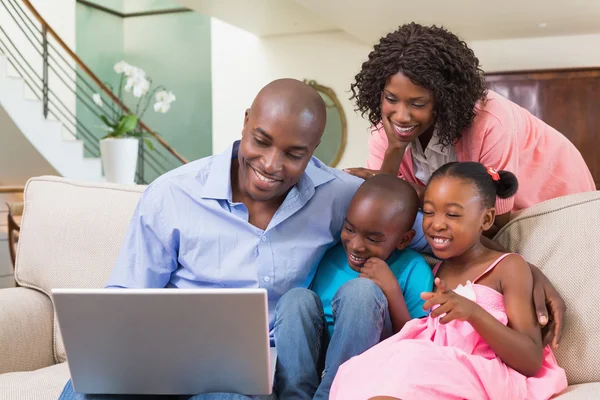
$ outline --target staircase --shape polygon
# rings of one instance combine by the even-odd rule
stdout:
[[[99,143],[99,137],[106,134],[97,127],[101,124],[100,117],[106,109],[126,114],[130,111],[121,101],[60,38],[28,0],[0,0],[0,105],[23,135],[46,161],[62,176],[73,179],[98,182],[103,180]],[[135,132],[144,132],[153,138],[154,150],[148,150],[140,140],[136,177],[136,183],[147,184],[160,175],[187,162],[184,158],[148,127],[143,121],[139,121]],[[94,94],[101,94],[104,110],[91,99]],[[82,115],[90,117],[86,122]]]
[[[63,131],[63,124],[58,121],[44,118],[42,101],[29,99],[26,98],[26,84],[21,76],[10,76],[7,57],[0,52],[0,104],[6,111],[23,134],[36,149],[62,176],[79,180],[94,181],[103,181],[101,162],[99,157],[84,157],[84,144],[82,140],[65,138]]]

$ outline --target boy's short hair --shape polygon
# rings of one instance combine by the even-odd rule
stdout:
[[[403,229],[405,232],[411,229],[415,221],[418,210],[419,199],[416,191],[409,183],[399,178],[389,174],[378,174],[364,181],[355,193],[355,198],[368,199],[372,201],[376,201],[381,202],[381,207],[395,207],[398,218],[395,222],[399,224],[399,229]]]

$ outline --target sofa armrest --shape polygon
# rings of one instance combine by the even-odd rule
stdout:
[[[35,290],[21,287],[16,288],[0,289],[0,374],[9,372],[30,371],[49,366],[54,364],[52,341],[53,337],[53,307],[50,298],[44,294]]]

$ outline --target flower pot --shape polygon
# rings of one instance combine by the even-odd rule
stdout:
[[[101,156],[105,178],[107,182],[123,184],[134,184],[138,155],[139,140],[136,138],[108,138],[100,140],[100,146]]]

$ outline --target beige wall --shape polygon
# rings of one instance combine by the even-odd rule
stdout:
[[[56,171],[36,150],[13,122],[4,109],[0,106],[0,185],[7,186],[18,186],[23,185],[30,177],[42,175],[59,175]]]
[[[485,72],[492,72],[522,70],[586,67],[600,67],[600,34],[595,35],[584,35],[549,37],[529,38],[506,40],[475,41],[468,43],[479,58]]]

